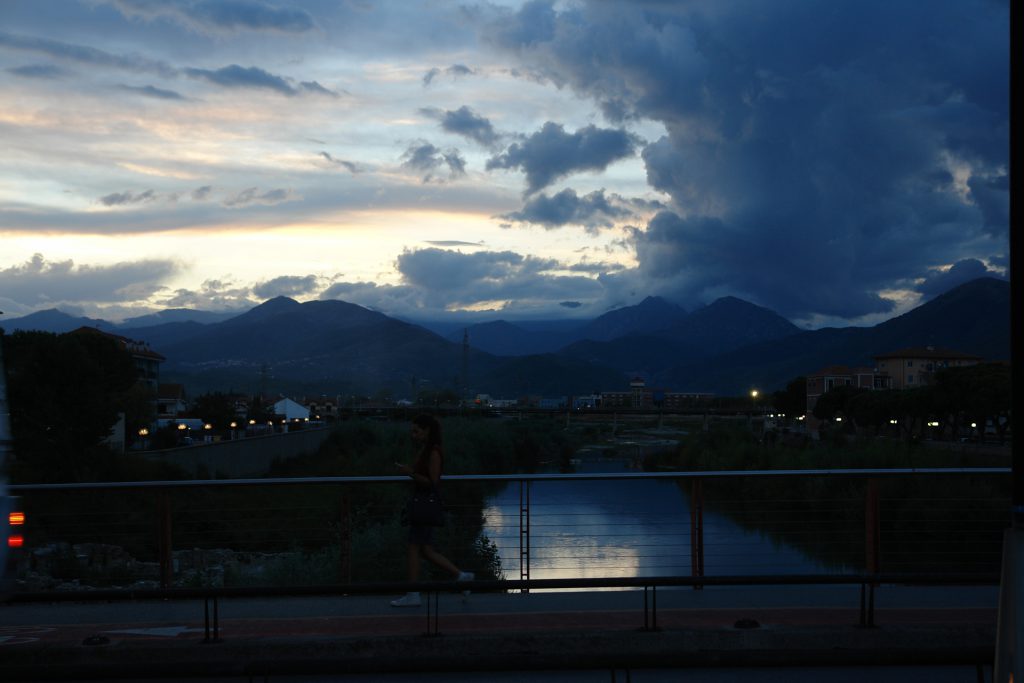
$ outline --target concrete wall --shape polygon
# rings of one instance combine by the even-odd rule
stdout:
[[[246,438],[142,453],[147,458],[180,466],[189,474],[197,478],[213,478],[217,477],[238,478],[260,477],[265,475],[273,460],[291,458],[302,454],[316,451],[331,433],[331,428],[323,427],[286,433]]]

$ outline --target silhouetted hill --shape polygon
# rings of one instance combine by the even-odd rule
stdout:
[[[734,297],[721,298],[681,319],[666,329],[659,331],[658,335],[682,342],[687,346],[707,353],[712,352],[719,353],[755,343],[783,338],[800,332],[799,328],[775,312]]]
[[[118,327],[125,329],[133,329],[177,323],[189,323],[208,324],[222,322],[243,313],[245,311],[216,312],[179,308],[177,309],[167,309],[151,314],[129,318],[122,321]]]
[[[670,324],[647,334],[631,334],[608,341],[587,340],[575,342],[562,349],[558,354],[601,364],[643,377],[650,383],[661,385],[673,377],[666,372],[671,368],[685,362],[690,363],[756,342],[782,338],[799,332],[799,328],[772,311],[732,297],[724,297],[688,315],[673,318]]]
[[[753,388],[769,391],[781,388],[790,380],[833,364],[874,367],[873,355],[909,347],[930,345],[977,355],[987,360],[1009,359],[1010,302],[1008,282],[992,278],[982,278],[964,284],[898,317],[869,328],[830,328],[803,332],[781,339],[747,346],[698,362],[681,363],[667,372],[665,378],[675,388],[683,390],[708,390],[723,394],[742,394]]]
[[[403,397],[412,393],[413,382],[433,388],[456,388],[462,365],[461,348],[424,329],[343,301],[314,301],[301,303],[280,296],[226,321],[189,329],[187,334],[177,340],[170,337],[181,333],[181,324],[133,330],[133,335],[145,340],[167,358],[163,371],[165,376],[188,384],[191,394],[213,389],[270,390],[310,393],[373,393],[386,388]],[[471,349],[468,364],[478,372],[489,371],[499,363],[494,357]]]
[[[100,329],[106,331],[114,331],[116,326],[106,320],[74,316],[55,309],[46,309],[18,318],[0,319],[0,326],[10,333],[17,330],[50,332],[59,334],[72,331],[84,326]]]
[[[598,341],[607,341],[630,334],[644,334],[664,329],[687,315],[685,309],[660,297],[649,296],[637,305],[616,309],[602,315],[579,328],[575,335],[578,340],[587,339]]]
[[[468,336],[470,346],[499,356],[518,356],[545,353],[557,350],[576,337],[576,330],[529,330],[503,320],[476,324],[452,332],[445,337],[450,341],[461,345],[464,331]]]

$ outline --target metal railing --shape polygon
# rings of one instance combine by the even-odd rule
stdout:
[[[475,504],[452,495],[450,530],[486,535],[501,562],[501,575],[524,581],[569,578],[629,579],[640,576],[685,577],[699,590],[704,575],[844,575],[886,572],[991,575],[998,573],[1002,531],[1010,525],[1009,468],[768,470],[754,471],[500,475],[454,475],[445,477],[446,492],[470,492]],[[395,505],[408,485],[408,478],[389,476],[13,485],[29,510],[24,572],[39,574],[45,569],[82,584],[107,572],[102,585],[137,585],[144,578],[154,587],[232,585],[223,574],[226,555],[240,553],[285,563],[277,579],[263,566],[263,585],[355,584],[368,580],[354,569],[353,543],[378,553],[377,564],[394,568],[396,581],[404,572],[404,550]],[[663,507],[657,507],[646,488],[635,500],[615,495],[638,482],[659,483]],[[289,568],[316,564],[309,558],[321,551],[326,573],[298,580]],[[597,486],[594,500],[575,502],[566,493]],[[387,530],[378,540],[355,537],[377,527]],[[522,591],[538,585],[522,583]]]

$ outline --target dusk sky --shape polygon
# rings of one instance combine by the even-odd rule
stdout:
[[[729,294],[772,309],[803,326],[875,324],[979,275],[1006,277],[1009,246],[1009,3],[1005,0],[786,0],[587,2],[148,0],[2,0],[0,12],[0,307],[7,319],[50,308],[114,321],[166,308],[243,309],[282,294],[299,300],[340,299],[411,320],[486,313],[485,319],[591,317],[657,294],[691,309]]]

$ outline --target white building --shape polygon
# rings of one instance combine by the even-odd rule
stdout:
[[[281,416],[290,422],[296,420],[304,421],[309,419],[309,409],[289,398],[284,398],[273,404],[273,414]]]

